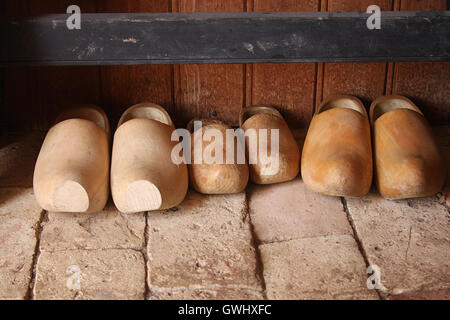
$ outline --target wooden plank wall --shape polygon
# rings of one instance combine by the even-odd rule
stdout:
[[[384,94],[402,94],[413,98],[433,124],[450,124],[450,63],[298,63],[293,64],[174,65],[146,66],[36,67],[21,67],[7,68],[4,73],[4,99],[5,107],[2,113],[2,123],[7,123],[9,130],[29,129],[46,130],[60,110],[77,103],[94,103],[103,107],[109,116],[113,127],[124,110],[131,105],[143,101],[152,101],[166,107],[178,126],[184,126],[192,117],[214,117],[237,126],[239,111],[243,106],[253,104],[269,104],[278,107],[292,127],[307,127],[316,107],[325,96],[335,93],[357,95],[368,106],[373,99]],[[78,4],[84,12],[202,12],[225,11],[365,11],[370,4],[377,4],[384,10],[446,10],[446,0],[229,0],[96,0],[27,0],[17,1],[2,1],[0,9],[8,14],[24,16],[52,13],[64,13],[69,4]]]

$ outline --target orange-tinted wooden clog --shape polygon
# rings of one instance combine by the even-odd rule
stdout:
[[[406,97],[393,95],[380,97],[373,102],[370,109],[370,117],[373,133],[375,164],[375,180],[379,191],[382,196],[389,199],[398,199],[430,196],[440,191],[445,181],[446,175],[446,168],[438,146],[435,140],[431,129],[420,109],[410,100]]]
[[[301,172],[302,178],[309,189],[322,194],[337,196],[362,197],[369,191],[372,181],[372,156],[369,119],[363,104],[358,98],[352,96],[334,95],[328,97],[318,108],[310,124],[305,141],[302,153]]]

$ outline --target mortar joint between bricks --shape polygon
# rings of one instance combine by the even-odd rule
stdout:
[[[40,244],[41,240],[41,236],[44,226],[44,222],[48,220],[48,211],[42,210],[38,221],[36,224],[35,231],[36,243],[34,252],[32,260],[30,280],[24,299],[29,300],[34,300],[34,293],[37,280],[37,265],[39,257],[41,253]]]
[[[345,197],[339,197],[341,198],[341,202],[343,206],[344,212],[345,212],[353,233],[353,237],[357,245],[359,251],[363,258],[367,269],[370,265],[370,263],[368,257],[361,240],[357,232],[356,226],[350,213]],[[381,300],[382,299],[386,299],[387,298],[386,294],[377,289],[376,290],[376,291]]]
[[[145,217],[144,237],[144,241],[142,251],[141,250],[143,257],[144,261],[145,279],[144,300],[147,300],[151,298],[152,294],[152,292],[150,286],[150,278],[149,261],[148,252],[149,234],[150,236],[149,230],[149,226],[148,219],[149,213],[145,211],[144,219]]]
[[[254,248],[255,251],[256,267],[255,273],[256,272],[261,283],[262,289],[262,293],[265,300],[269,300],[268,299],[266,288],[266,284],[264,276],[264,267],[260,250],[259,248],[260,242],[255,232],[253,224],[251,220],[248,191],[245,191],[244,206],[243,211],[244,222],[248,223],[252,239],[251,244]]]

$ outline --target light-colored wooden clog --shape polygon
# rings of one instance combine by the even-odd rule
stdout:
[[[249,174],[248,166],[245,161],[245,153],[243,145],[237,139],[233,139],[233,144],[227,145],[226,130],[233,130],[230,126],[226,125],[220,121],[207,119],[194,119],[189,122],[187,128],[191,133],[191,164],[188,166],[190,183],[195,190],[201,193],[208,194],[229,194],[242,192],[245,188],[248,182]],[[217,130],[217,132],[222,138],[222,159],[216,159],[218,163],[208,163],[205,158],[215,151],[210,144],[215,143],[215,138],[210,140],[204,138],[205,132],[208,137],[210,132],[213,136],[212,130]],[[233,163],[226,164],[227,151],[234,153]],[[194,121],[201,121],[202,127],[194,133]],[[238,158],[239,151],[243,156],[244,163],[239,163]],[[201,159],[197,159],[197,152],[202,152]]]
[[[289,127],[280,113],[275,108],[268,106],[257,106],[244,107],[240,113],[240,126],[246,134],[245,143],[247,158],[249,162],[250,178],[255,184],[270,184],[288,181],[294,179],[299,173],[300,156],[298,146]],[[271,133],[271,129],[278,129],[279,140],[278,157],[276,154],[271,142],[272,138]],[[261,139],[267,136],[267,152],[268,158],[264,160],[260,158],[260,154]],[[247,134],[250,129],[254,129],[256,133],[257,150],[250,148],[251,142],[251,136]],[[278,158],[275,165],[274,157]],[[251,158],[255,159],[252,164]],[[264,129],[268,130],[266,135]]]
[[[373,135],[375,162],[375,180],[379,191],[382,196],[389,199],[398,199],[430,196],[440,191],[445,181],[446,173],[445,164],[430,127],[419,108],[408,98],[401,96],[383,96],[373,102],[370,109],[370,117],[373,130]]]
[[[36,199],[39,204],[44,210],[56,212],[97,212],[103,209],[107,201],[109,193],[109,124],[106,115],[100,108],[90,105],[82,105],[64,112],[57,118],[56,123],[48,132],[41,148],[34,171],[33,186]]]
[[[369,191],[372,181],[372,155],[369,120],[364,106],[360,100],[353,96],[335,95],[329,97],[318,107],[309,127],[302,152],[301,174],[306,186],[313,191],[323,194],[336,196],[361,197]]]
[[[170,140],[172,133],[175,129],[169,115],[161,106],[150,103],[143,103],[132,106],[125,111],[120,120],[114,136],[111,170],[111,187],[112,195],[115,205],[121,212],[130,213],[171,208],[181,203],[187,193],[188,183],[188,171],[185,163],[175,164],[171,158],[172,150],[178,142]]]

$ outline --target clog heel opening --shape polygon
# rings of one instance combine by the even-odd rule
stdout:
[[[356,111],[360,113],[364,116],[367,114],[364,107],[361,102],[348,98],[339,98],[335,99],[331,99],[321,105],[317,113],[319,114],[325,111],[335,108],[342,108],[351,109]]]
[[[249,106],[242,109],[241,110],[239,118],[241,128],[245,121],[247,120],[253,116],[259,114],[270,114],[283,118],[280,112],[276,109],[274,107],[262,105],[256,105],[252,106]]]
[[[410,101],[403,98],[387,98],[383,99],[380,99],[380,101],[375,101],[372,107],[371,114],[372,121],[375,122],[379,117],[388,112],[393,110],[400,109],[406,109],[411,110],[423,115],[421,111]]]
[[[81,119],[88,120],[93,122],[99,126],[109,135],[110,129],[109,123],[106,115],[103,110],[98,107],[94,105],[77,105],[63,112],[56,118],[55,123],[56,124],[69,119]]]
[[[125,111],[119,121],[118,126],[119,127],[124,123],[130,120],[139,118],[155,120],[167,125],[173,125],[172,121],[170,117],[166,111],[160,106],[152,103],[140,103],[129,108]]]

